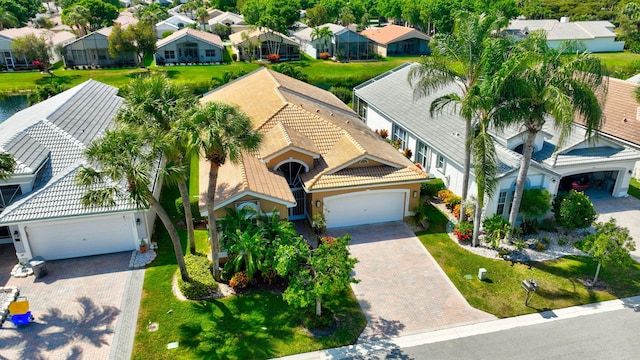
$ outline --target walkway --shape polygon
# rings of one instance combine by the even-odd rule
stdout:
[[[368,323],[358,342],[408,335],[414,333],[446,328],[492,320],[494,316],[471,307],[406,224],[399,222],[340,229],[328,231],[331,236],[341,236],[346,233],[353,237],[349,247],[352,256],[359,260],[355,268],[355,276],[360,282],[351,286],[366,316]]]
[[[636,242],[636,250],[632,252],[632,256],[636,261],[640,262],[640,200],[634,197],[630,196],[626,198],[612,198],[612,197],[596,199],[591,199],[599,216],[597,221],[602,222],[606,222],[612,217],[616,218],[617,224],[628,229],[631,236]]]

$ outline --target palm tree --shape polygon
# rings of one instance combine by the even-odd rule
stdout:
[[[14,27],[18,26],[19,22],[19,21],[14,14],[8,11],[1,7],[0,8],[0,30],[2,30],[6,27]]]
[[[450,84],[455,84],[460,88],[460,92],[443,95],[432,102],[429,115],[433,116],[435,110],[443,110],[443,104],[462,105],[469,90],[483,75],[482,59],[487,56],[487,44],[489,39],[493,37],[494,32],[498,31],[503,24],[505,19],[500,16],[492,16],[483,14],[477,15],[462,11],[456,19],[453,34],[437,34],[431,44],[433,56],[421,58],[419,66],[412,68],[408,76],[409,81],[414,90],[414,98],[421,98],[427,96],[441,88]],[[465,118],[465,151],[462,194],[463,205],[467,197],[471,158],[471,144],[469,137],[471,133],[473,111],[460,114]],[[460,219],[464,220],[465,210],[461,204]]]
[[[495,93],[501,103],[495,125],[499,128],[510,126],[519,126],[525,129],[527,136],[524,144],[520,169],[518,175],[509,221],[512,227],[515,225],[520,206],[537,134],[552,116],[554,125],[560,132],[555,151],[560,149],[573,128],[574,120],[578,119],[585,123],[586,137],[590,137],[594,129],[599,129],[602,119],[602,101],[599,95],[603,98],[607,88],[606,79],[603,75],[604,69],[599,59],[585,53],[580,54],[567,60],[561,56],[564,51],[572,48],[573,44],[566,44],[557,50],[549,48],[544,31],[537,31],[532,33],[515,47],[507,60],[503,71],[497,75],[498,83],[504,84]]]
[[[90,11],[87,7],[80,5],[76,5],[72,7],[64,10],[61,17],[62,23],[71,27],[77,27],[78,35],[82,36],[87,34],[88,30],[89,23],[89,19],[91,15]]]
[[[0,152],[0,180],[5,180],[12,176],[13,172],[15,171],[16,163],[15,159],[12,154]]]
[[[321,27],[315,27],[312,31],[310,37],[312,41],[319,40],[323,46],[322,52],[328,52],[328,44],[333,34],[329,27],[325,26]]]
[[[206,21],[209,14],[208,13],[205,7],[199,7],[195,12],[195,17],[200,20],[202,28],[202,30],[205,30],[206,28]]]
[[[146,78],[137,78],[130,83],[125,92],[124,101],[125,107],[119,112],[116,120],[142,129],[151,143],[155,138],[164,140],[155,142],[165,158],[171,166],[166,168],[172,170],[167,177],[169,181],[177,184],[183,204],[189,243],[190,253],[195,255],[196,249],[193,221],[187,184],[188,172],[187,168],[192,155],[198,150],[191,145],[190,135],[186,132],[194,128],[187,123],[190,120],[188,114],[197,104],[197,100],[189,90],[184,87],[171,82],[166,76],[159,75]]]
[[[219,258],[220,247],[217,232],[217,227],[214,210],[214,206],[218,175],[220,167],[228,161],[235,163],[240,161],[243,151],[256,151],[262,139],[262,134],[252,128],[251,120],[237,108],[231,105],[217,102],[210,102],[200,107],[194,115],[193,121],[199,129],[198,140],[202,153],[210,165],[208,186],[206,200],[206,207],[208,215],[209,233],[211,244],[211,257],[214,263],[214,277],[216,281],[220,281]]]
[[[152,168],[158,163],[160,154],[154,150],[155,146],[147,146],[147,139],[133,128],[121,127],[112,130],[108,130],[104,136],[92,142],[84,152],[91,166],[82,166],[77,173],[77,183],[87,189],[82,198],[83,205],[112,206],[116,204],[116,198],[122,195],[124,189],[130,201],[140,208],[150,207],[155,211],[167,230],[172,241],[182,280],[188,283],[190,279],[186,268],[179,235],[167,212],[154,197],[150,189]]]

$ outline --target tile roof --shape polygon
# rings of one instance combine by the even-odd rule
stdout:
[[[218,35],[207,32],[194,29],[190,28],[185,28],[171,34],[171,35],[163,39],[157,41],[156,47],[159,48],[169,43],[185,36],[189,36],[217,46],[222,47],[222,40]]]
[[[258,29],[246,30],[235,33],[229,35],[229,40],[234,44],[241,44],[247,41],[243,38],[243,34],[246,34],[247,39],[251,39],[257,37],[262,38],[266,36],[272,36],[272,34],[282,39],[283,43],[295,46],[299,46],[299,43],[290,37],[281,33],[263,28],[256,28]]]
[[[388,44],[393,42],[410,38],[418,38],[426,40],[430,40],[429,36],[413,28],[392,24],[386,26],[381,28],[370,28],[361,32],[361,34],[380,44]]]
[[[76,38],[76,35],[68,31],[53,31],[45,29],[40,29],[29,27],[23,27],[21,28],[13,28],[5,29],[0,31],[0,36],[7,38],[12,40],[16,38],[32,34],[38,37],[42,37],[46,39],[49,44],[53,46],[65,43],[72,40]]]
[[[209,25],[220,24],[225,24],[230,21],[233,24],[246,24],[243,15],[242,15],[226,11],[228,12],[221,13],[209,19]]]
[[[118,89],[91,79],[75,87],[17,113],[0,124],[0,149],[14,154],[18,163],[18,174],[37,174],[33,191],[24,195],[21,199],[8,206],[0,215],[0,222],[26,221],[54,217],[84,215],[132,209],[129,205],[122,203],[115,207],[85,208],[79,202],[84,190],[76,185],[73,176],[84,159],[83,151],[92,140],[102,135],[107,128],[111,126],[118,110],[122,105],[122,98],[117,96]]]
[[[293,35],[296,39],[307,42],[311,41],[311,35],[314,29],[316,29],[312,27],[307,27],[303,29],[295,32]],[[320,28],[328,27],[330,31],[334,34],[346,28],[343,26],[331,23],[325,23],[327,24],[318,25],[316,28]]]
[[[526,34],[541,29],[547,31],[547,40],[585,40],[606,37],[615,37],[614,29],[614,25],[607,21],[589,21],[567,22],[561,22],[557,20],[518,20],[511,21],[507,29],[509,31],[520,31]]]
[[[311,142],[302,149],[320,154],[315,168],[301,177],[308,192],[318,188],[343,187],[391,182],[423,181],[428,177],[412,163],[368,128],[351,109],[329,92],[265,68],[261,68],[205,95],[201,101],[224,101],[236,104],[251,117],[254,127],[267,136],[260,154],[272,154],[279,149],[298,143],[299,148],[305,142]],[[381,166],[365,166],[352,173],[342,168],[363,159],[370,159]],[[229,169],[227,183],[234,184],[239,178]],[[279,184],[280,190],[290,192],[288,186],[285,182]],[[381,174],[380,167],[389,168],[389,174]],[[247,90],[251,89],[251,96],[247,96]],[[224,167],[234,167],[227,163]]]

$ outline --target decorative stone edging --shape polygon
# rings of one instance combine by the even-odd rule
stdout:
[[[32,267],[28,264],[25,264],[19,263],[15,265],[11,271],[11,276],[20,278],[24,278],[33,275],[33,271]]]
[[[132,269],[142,268],[146,266],[151,263],[155,259],[157,255],[155,251],[150,249],[143,253],[136,250],[132,251],[132,256],[129,264],[129,268]]]
[[[19,290],[15,287],[0,287],[0,329],[3,323],[8,315],[8,308],[11,303],[16,300],[19,294]]]

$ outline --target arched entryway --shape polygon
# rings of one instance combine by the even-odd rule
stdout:
[[[300,175],[308,171],[307,166],[302,163],[294,161],[288,161],[277,166],[275,170],[282,172],[283,176],[285,177],[296,202],[296,206],[289,208],[288,220],[293,220],[304,219],[306,216],[306,193],[303,188],[303,184]]]

